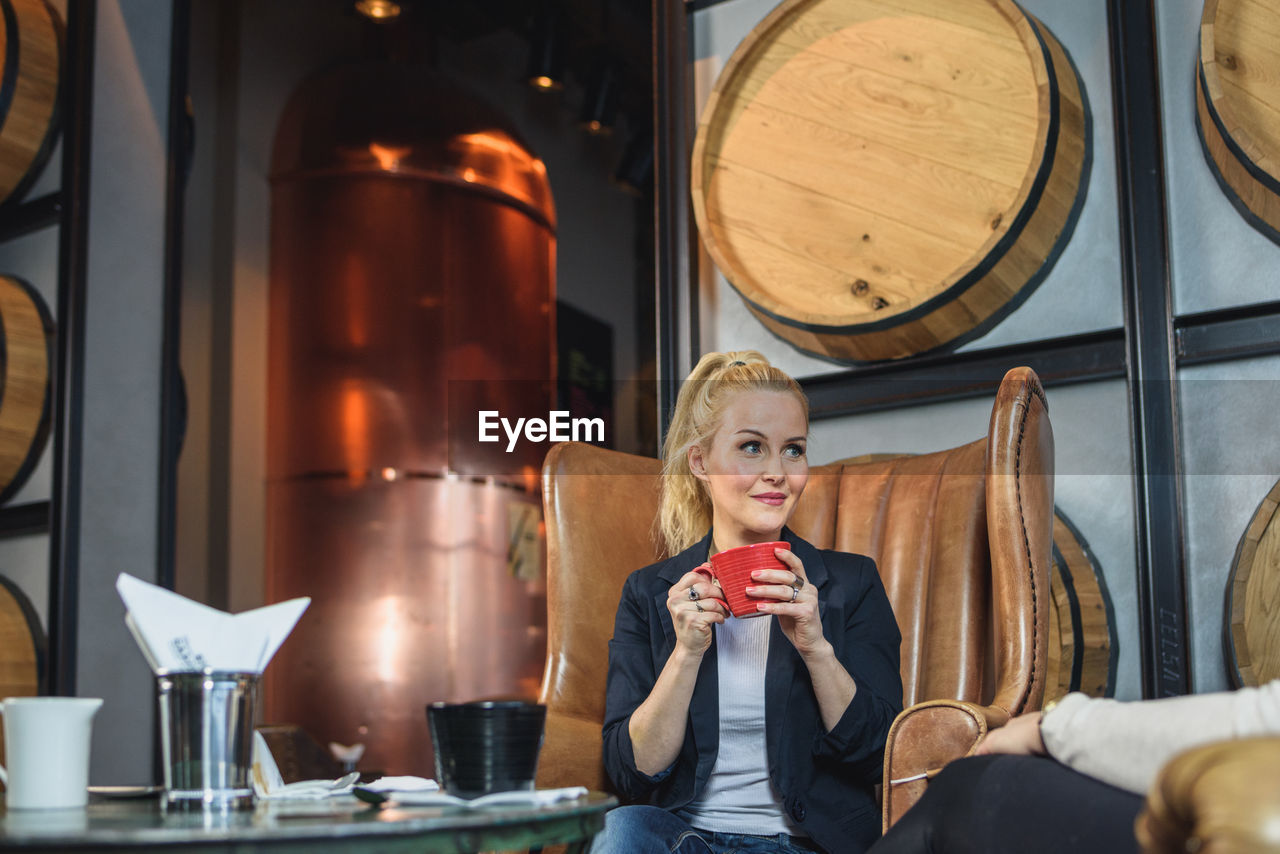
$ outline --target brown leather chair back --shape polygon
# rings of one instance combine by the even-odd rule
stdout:
[[[876,560],[901,629],[904,704],[943,698],[997,705],[1013,714],[1039,706],[1044,692],[1048,620],[1048,559],[1052,529],[1053,438],[1043,393],[1032,370],[1011,370],[999,388],[987,437],[946,451],[919,456],[845,460],[814,468],[790,526],[815,546],[868,554]],[[541,696],[548,707],[548,729],[539,770],[539,786],[583,785],[608,789],[600,757],[609,638],[623,582],[630,572],[661,557],[654,521],[658,504],[659,461],[567,442],[552,449],[542,469],[548,545],[548,655]]]

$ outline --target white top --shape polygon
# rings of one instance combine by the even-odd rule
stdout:
[[[1042,717],[1041,734],[1050,755],[1077,771],[1141,795],[1146,793],[1162,765],[1179,752],[1209,742],[1260,735],[1280,735],[1280,678],[1258,688],[1244,688],[1237,691],[1166,698],[1136,703],[1094,698],[1078,693],[1069,694]]]
[[[707,785],[699,798],[677,814],[695,828],[713,831],[756,835],[803,834],[786,816],[768,773],[765,727],[765,678],[772,616],[731,618],[716,628],[719,711],[719,748]]]

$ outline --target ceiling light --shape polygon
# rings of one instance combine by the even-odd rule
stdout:
[[[402,10],[399,4],[391,0],[357,0],[354,7],[358,12],[375,21],[382,22],[398,17]]]
[[[563,36],[558,18],[554,10],[544,6],[534,17],[527,74],[526,78],[531,86],[540,90],[558,90],[563,88],[564,74]]]

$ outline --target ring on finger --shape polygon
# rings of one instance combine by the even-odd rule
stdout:
[[[799,590],[800,590],[799,586],[792,586],[792,592],[793,590],[792,596],[790,601],[795,602],[798,596]]]
[[[700,613],[704,612],[704,608],[702,607],[700,603],[695,600],[694,604],[697,611]]]
[[[801,589],[805,585],[805,580],[796,574],[792,587],[797,590]]]
[[[696,601],[700,598],[694,586],[690,586],[688,593],[688,598],[693,601]]]

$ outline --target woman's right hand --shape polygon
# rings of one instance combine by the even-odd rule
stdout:
[[[1012,718],[1003,726],[989,731],[973,750],[974,755],[997,754],[1032,755],[1045,755],[1047,750],[1041,735],[1040,726],[1042,712],[1036,711]]]
[[[725,622],[728,608],[720,588],[706,576],[695,570],[684,575],[669,590],[667,605],[676,632],[677,642],[689,652],[700,656],[710,647],[713,624]],[[704,564],[698,569],[709,568],[709,564]]]

